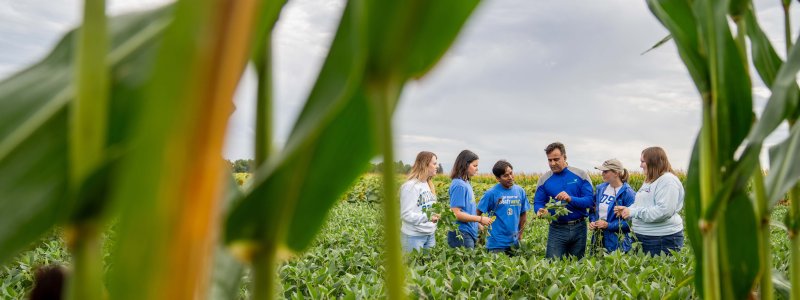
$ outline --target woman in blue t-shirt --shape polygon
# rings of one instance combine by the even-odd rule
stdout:
[[[472,187],[469,182],[471,177],[477,174],[479,159],[477,155],[471,151],[467,150],[463,150],[457,157],[453,166],[450,176],[452,180],[449,190],[450,202],[451,211],[455,214],[458,226],[458,231],[451,231],[447,233],[447,238],[449,246],[454,248],[457,247],[474,248],[477,242],[479,226],[487,226],[492,223],[491,218],[483,216],[476,215],[476,206],[474,193]]]

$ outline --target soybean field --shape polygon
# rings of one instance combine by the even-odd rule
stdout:
[[[649,257],[637,252],[625,254],[618,252],[589,254],[582,260],[544,260],[548,224],[544,219],[529,220],[520,248],[513,257],[489,253],[482,246],[472,250],[449,248],[446,243],[446,226],[440,224],[436,234],[436,245],[430,252],[414,252],[404,257],[406,267],[406,291],[412,298],[425,299],[477,298],[520,299],[594,299],[598,298],[625,299],[698,298],[692,284],[694,259],[688,244],[673,256]],[[286,259],[279,267],[279,294],[288,299],[365,299],[382,298],[386,293],[382,259],[383,233],[379,175],[363,175],[331,211],[322,230],[307,252]],[[32,287],[34,269],[44,265],[60,264],[69,268],[70,256],[65,248],[62,230],[56,229],[28,251],[22,253],[12,262],[0,268],[0,299],[23,299]],[[772,229],[771,242],[775,281],[785,281],[788,276],[789,244],[784,228],[776,224]],[[494,184],[493,176],[477,176],[472,181],[477,197]],[[538,175],[520,175],[516,182],[525,188],[531,202]],[[447,202],[448,178],[440,175],[434,181],[440,202]],[[239,298],[244,299],[252,296],[247,287],[250,276],[245,274],[245,280],[239,284]],[[104,254],[108,257],[114,239],[113,226],[105,236]],[[771,219],[783,220],[787,213],[787,205],[777,205]],[[778,299],[788,299],[788,289],[777,283]],[[636,187],[641,184],[641,174],[634,174],[630,183]],[[236,174],[239,184],[247,184],[248,174]],[[599,183],[599,175],[592,175],[592,182]],[[106,271],[114,267],[107,260]]]

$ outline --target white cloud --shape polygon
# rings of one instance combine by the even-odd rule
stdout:
[[[640,54],[668,34],[642,1],[617,0],[601,1],[543,1],[508,0],[482,2],[456,42],[438,65],[421,81],[408,83],[394,119],[398,158],[410,163],[420,150],[435,151],[447,170],[461,149],[470,149],[481,155],[481,170],[487,173],[496,159],[511,160],[517,171],[538,172],[547,170],[543,149],[551,141],[562,141],[567,145],[570,164],[586,169],[615,156],[631,170],[638,169],[638,155],[644,147],[659,145],[666,149],[675,167],[685,169],[700,122],[700,99],[672,41],[644,55]],[[276,147],[284,143],[324,60],[344,6],[344,0],[292,0],[285,6],[274,32],[275,115]],[[0,79],[43,57],[62,34],[78,22],[81,1],[75,0],[0,0]],[[248,69],[235,97],[237,109],[230,121],[224,156],[231,158],[252,157],[255,77]],[[776,1],[758,0],[755,4],[762,24],[780,55],[784,56],[782,10]],[[111,15],[163,5],[168,0],[108,0],[108,10]],[[756,110],[760,112],[770,92],[755,79]],[[786,136],[784,124],[766,143],[776,143]],[[798,8],[795,4],[793,24],[798,24]]]

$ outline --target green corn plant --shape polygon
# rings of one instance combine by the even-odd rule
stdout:
[[[793,125],[788,140],[771,150],[769,174],[764,179],[758,159],[764,140],[782,122],[786,120],[793,124],[797,115],[798,89],[794,79],[798,71],[796,49],[787,43],[788,54],[786,63],[782,62],[759,26],[751,2],[744,0],[710,1],[648,0],[648,5],[655,16],[668,30],[702,98],[703,123],[695,144],[686,181],[686,197],[685,201],[687,231],[696,258],[695,281],[699,295],[707,299],[747,298],[760,287],[763,298],[773,299],[772,270],[769,255],[769,216],[772,207],[800,178],[795,166],[797,130]],[[761,118],[754,122],[752,103],[751,81],[748,68],[750,55],[758,73],[772,93]],[[800,283],[793,284],[792,294],[800,290]],[[736,27],[734,36],[729,25],[730,19]],[[748,37],[752,48],[751,55],[747,53]],[[749,193],[748,182],[752,182],[753,195]],[[792,279],[796,283],[800,276],[795,275]]]
[[[181,0],[164,8],[109,19],[106,30],[103,0],[87,0],[84,26],[66,35],[44,60],[0,82],[0,173],[9,175],[0,179],[0,260],[4,262],[56,225],[74,228],[75,275],[70,281],[72,298],[97,299],[106,286],[111,299],[233,298],[243,268],[217,242],[221,239],[252,267],[253,299],[274,298],[275,267],[281,252],[302,252],[311,242],[333,204],[376,154],[393,162],[392,116],[405,82],[424,76],[445,53],[479,1],[349,1],[324,65],[283,151],[272,153],[272,120],[271,35],[284,1]],[[234,89],[248,60],[253,62],[258,73],[256,162],[259,167],[241,194],[222,165],[221,148]],[[399,213],[392,164],[387,164],[384,175],[387,296],[402,299],[404,283],[399,244]],[[116,229],[111,271],[104,277],[96,271],[101,259],[96,244],[105,220],[114,218]],[[353,148],[340,143],[345,138],[361,146]],[[77,42],[76,31],[92,42]],[[77,63],[72,49],[79,49]],[[84,127],[94,131],[83,136]]]

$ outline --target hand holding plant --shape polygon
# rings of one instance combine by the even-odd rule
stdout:
[[[549,201],[546,205],[543,212],[540,211],[539,216],[550,220],[555,221],[558,217],[567,215],[572,212],[566,207],[567,203],[563,202],[564,201],[557,200],[551,197]],[[550,214],[551,209],[555,213]]]

